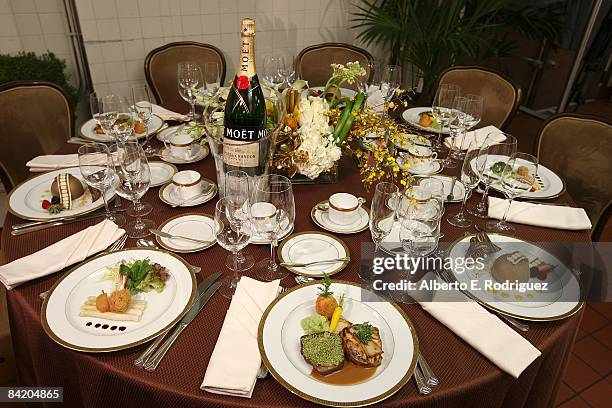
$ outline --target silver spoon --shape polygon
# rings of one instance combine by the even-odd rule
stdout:
[[[453,176],[451,179],[450,193],[447,195],[446,200],[447,201],[452,201],[454,196],[453,194],[454,188],[454,186],[457,180],[457,177]]]
[[[137,245],[138,247],[149,248],[153,248],[157,249],[159,248],[153,241],[145,239],[138,239],[137,241]],[[188,264],[189,268],[196,274],[201,272],[201,267],[199,267],[194,265]]]

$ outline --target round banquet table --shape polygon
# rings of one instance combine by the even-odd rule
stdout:
[[[57,344],[43,332],[40,317],[42,301],[38,294],[49,289],[64,271],[17,286],[7,294],[11,329],[20,386],[63,386],[65,402],[73,406],[100,407],[143,406],[186,407],[253,406],[293,407],[316,405],[298,397],[284,388],[270,376],[258,380],[251,399],[211,394],[199,389],[230,301],[218,294],[213,297],[202,312],[180,336],[155,372],[148,372],[134,366],[133,362],[148,345],[143,345],[126,350],[104,354],[92,354],[69,350]],[[561,321],[532,323],[530,331],[522,334],[542,352],[542,356],[536,360],[516,379],[502,371],[415,304],[401,305],[413,323],[417,333],[421,350],[441,382],[428,397],[419,395],[412,379],[398,392],[376,406],[390,407],[531,407],[551,407],[567,364],[583,311]],[[310,218],[312,206],[336,192],[347,191],[370,200],[372,195],[361,182],[358,170],[351,158],[342,158],[340,165],[339,182],[334,184],[294,185],[296,209],[295,231],[320,230]],[[33,253],[100,220],[86,220],[15,237],[10,235],[10,226],[22,220],[8,213],[2,233],[2,247],[8,261]],[[515,224],[518,237],[534,242],[589,242],[589,233],[548,229]],[[154,209],[149,217],[159,223],[180,213],[199,212],[213,215],[216,198],[203,205],[187,208],[171,208],[158,198],[159,187],[150,189],[143,200],[152,204]],[[216,245],[204,251],[183,256],[188,262],[203,267],[197,281],[222,268],[228,252]],[[361,248],[361,243],[371,241],[367,230],[357,234],[338,236],[349,246],[353,259],[345,269],[333,277],[339,279],[357,281]],[[193,168],[206,177],[216,180],[213,158],[209,156],[198,163],[178,166],[180,170]],[[443,220],[444,241],[452,242],[467,230],[453,227]],[[249,245],[245,251],[261,259],[270,250],[267,245]],[[295,282],[292,273],[280,283],[284,286],[295,286]],[[446,213],[455,214],[460,204],[447,204]],[[66,145],[59,153],[74,153],[78,146]],[[566,193],[556,200],[573,202]],[[135,246],[135,241],[130,239],[125,247]],[[442,173],[458,174],[457,168]],[[475,195],[470,202],[478,200],[481,196]]]

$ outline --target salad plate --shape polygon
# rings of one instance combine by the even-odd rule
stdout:
[[[84,181],[80,171],[79,167],[70,167],[39,174],[24,181],[15,187],[9,194],[7,198],[9,212],[23,219],[43,221],[78,216],[91,212],[104,207],[104,202],[100,194],[96,192],[98,198],[94,200],[90,190]],[[82,196],[72,202],[71,208],[62,211],[58,213],[52,214],[42,206],[43,200],[52,201],[51,185],[57,176],[64,173],[69,174],[81,182],[84,192]],[[115,196],[114,192],[107,192],[106,197],[109,202]]]
[[[187,311],[193,302],[196,292],[196,279],[188,264],[178,256],[162,250],[139,248],[101,254],[73,268],[55,283],[43,303],[41,314],[41,322],[46,333],[59,344],[70,349],[87,352],[109,352],[129,348],[146,342],[171,328]],[[125,284],[122,276],[129,276]]]
[[[416,107],[407,109],[402,113],[402,119],[407,123],[414,127],[428,132],[435,133],[439,133],[440,131],[439,127],[424,127],[419,123],[420,119],[420,114],[427,112],[431,112],[431,107]],[[448,127],[442,128],[442,134],[447,134],[450,132]]]
[[[467,285],[467,292],[469,296],[487,308],[499,313],[524,320],[541,321],[551,321],[563,319],[576,313],[583,305],[581,298],[582,292],[580,281],[573,271],[552,254],[541,247],[517,238],[499,234],[488,233],[489,239],[501,249],[485,258],[480,268],[474,264],[465,266],[462,271],[456,270],[450,271],[456,281]],[[527,284],[522,291],[515,287],[493,287],[490,283],[499,283],[493,268],[502,259],[508,257],[513,262],[522,257],[530,273],[525,279],[518,281]],[[456,241],[448,248],[448,257],[454,260],[465,259],[473,233]],[[547,271],[543,275],[539,271]],[[453,261],[452,265],[459,264]],[[534,284],[540,284],[539,288]]]
[[[156,239],[160,246],[166,249],[174,252],[185,253],[197,252],[213,246],[216,242],[216,224],[214,220],[210,215],[199,213],[188,213],[173,217],[163,222],[158,228],[162,231],[177,236],[193,237],[193,238],[204,241],[211,241],[207,244],[199,243],[192,241],[179,238],[167,238],[156,235]]]
[[[310,262],[344,258],[350,258],[350,252],[345,243],[332,235],[322,232],[307,231],[294,234],[284,240],[278,248],[278,254],[279,262],[284,263],[306,263]],[[316,264],[301,267],[283,266],[288,270],[299,275],[311,277],[321,277],[324,275],[333,275],[343,270],[348,265],[349,260]]]
[[[389,397],[398,391],[410,380],[416,365],[418,354],[418,341],[413,325],[403,310],[395,304],[352,282],[326,280],[324,284],[313,282],[297,286],[282,294],[269,305],[259,322],[258,343],[263,362],[276,380],[291,392],[306,400],[322,405],[341,407],[354,407],[375,404]],[[329,357],[318,355],[317,350],[320,342],[332,341],[333,350],[326,354],[335,359],[334,366],[322,366],[318,359]],[[326,317],[319,309],[329,302],[341,306],[339,319]],[[367,348],[363,361],[356,361],[355,353],[343,353],[344,346],[348,350]],[[321,296],[327,296],[323,302]]]
[[[96,120],[92,118],[86,122],[81,127],[80,132],[83,138],[97,142],[110,143],[114,143],[115,139],[103,133],[97,133],[96,130],[97,124]],[[135,133],[136,138],[139,139],[156,133],[164,126],[164,122],[158,115],[152,115],[150,121],[147,132]]]
[[[178,170],[174,165],[169,163],[157,161],[149,161],[148,163],[150,168],[151,176],[151,187],[156,187],[170,182],[173,176]]]

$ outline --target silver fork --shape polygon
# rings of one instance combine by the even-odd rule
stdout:
[[[425,358],[421,352],[418,358],[418,363],[426,380],[426,384],[431,387],[437,386],[439,384],[439,380],[427,362]]]
[[[431,389],[425,382],[423,375],[419,366],[417,365],[415,368],[413,375],[416,383],[418,392],[422,395],[426,395],[430,394],[432,390]]]
[[[125,234],[109,247],[104,253],[110,253],[115,252],[122,249],[124,246],[127,240],[127,234]],[[48,295],[50,291],[50,289],[39,294],[39,298],[45,300]]]

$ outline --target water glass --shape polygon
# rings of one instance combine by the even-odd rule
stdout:
[[[477,165],[482,161],[477,160],[482,153],[479,149],[471,149],[471,143],[469,147],[463,162],[461,174],[461,181],[465,188],[465,193],[460,212],[451,217],[447,218],[447,220],[451,225],[462,228],[468,228],[473,225],[472,222],[467,219],[465,212],[465,205],[467,198],[472,190],[477,186],[480,179],[480,172]]]
[[[437,140],[433,141],[432,146],[433,150],[440,152],[444,150],[443,145],[441,142],[441,137],[444,127],[448,126],[451,112],[456,97],[461,95],[461,88],[457,85],[445,83],[440,85],[437,90],[432,103],[432,114],[440,126]]]
[[[190,116],[190,120],[195,120],[195,105],[198,89],[204,85],[203,73],[201,68],[198,64],[191,62],[179,62],[177,68],[177,79],[179,87],[179,92],[181,96],[189,102],[191,107]]]
[[[132,86],[132,107],[134,114],[135,120],[143,124],[145,128],[146,141],[144,147],[144,151],[148,158],[159,154],[159,151],[150,144],[150,140],[153,133],[149,134],[149,126],[152,115],[153,105],[152,103],[153,99],[147,85],[145,84]]]
[[[432,198],[423,203],[419,203],[409,209],[401,222],[400,233],[400,241],[403,248],[409,255],[421,257],[430,255],[437,249],[440,236],[440,221],[443,213],[442,208],[438,200]]]
[[[224,197],[233,205],[234,211],[228,214],[228,218],[236,220],[236,225],[238,225],[245,219],[250,217],[250,199],[251,193],[250,182],[250,178],[246,172],[237,170],[232,170],[225,173],[224,192]],[[244,254],[239,249],[233,256],[227,258],[226,266],[231,270],[236,271],[245,271],[254,266],[254,259],[252,255]]]

